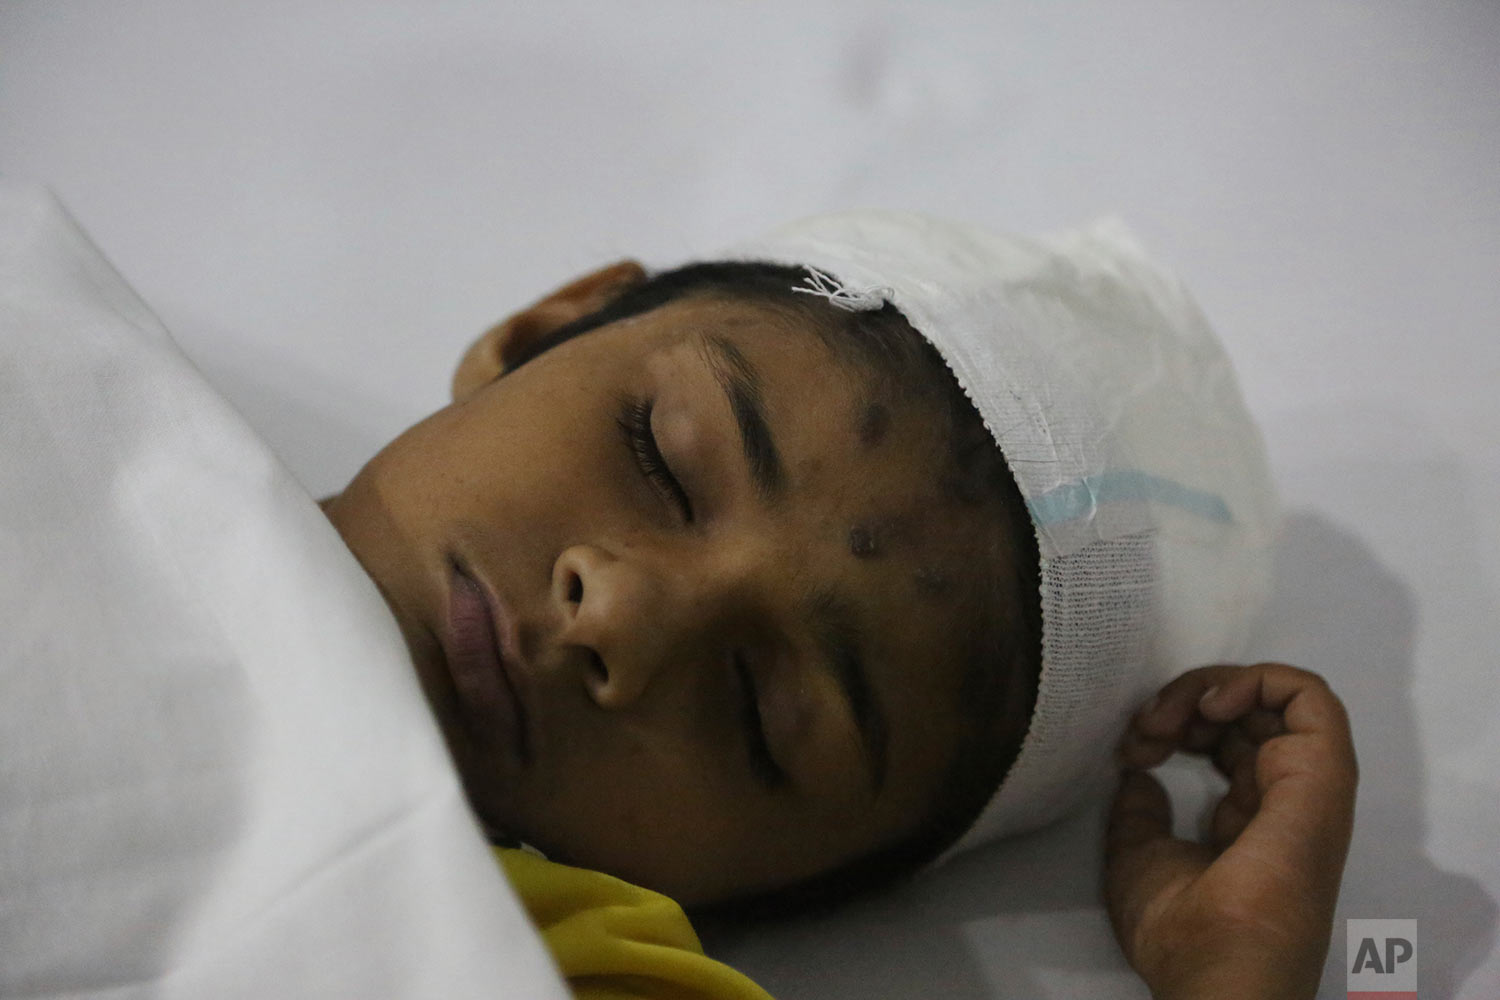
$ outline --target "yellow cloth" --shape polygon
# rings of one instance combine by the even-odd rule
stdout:
[[[520,850],[496,848],[495,853],[575,995],[582,1000],[772,1000],[755,982],[726,965],[708,958],[681,907],[670,898],[598,872],[556,864]]]

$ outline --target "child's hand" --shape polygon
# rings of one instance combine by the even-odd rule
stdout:
[[[1105,896],[1114,930],[1129,961],[1158,998],[1313,997],[1321,975],[1353,819],[1357,767],[1344,707],[1318,675],[1278,663],[1247,667],[1216,666],[1194,670],[1169,683],[1133,720],[1119,748],[1124,774],[1110,815],[1105,858]],[[1210,846],[1172,837],[1169,800],[1160,784],[1141,769],[1153,767],[1180,750],[1209,755],[1231,785],[1213,815]]]

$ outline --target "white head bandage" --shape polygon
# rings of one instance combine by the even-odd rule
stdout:
[[[1063,814],[1105,768],[1128,712],[1169,677],[1196,665],[1237,658],[1267,588],[1277,509],[1261,440],[1245,409],[1228,360],[1195,304],[1172,275],[1147,260],[1121,223],[1108,222],[1048,239],[1021,239],[918,216],[862,211],[802,220],[725,256],[815,268],[805,290],[846,309],[871,309],[888,300],[939,350],[1003,452],[1035,525],[1041,563],[1042,667],[1035,709],[1018,758],[988,805],[953,850],[1039,826]]]

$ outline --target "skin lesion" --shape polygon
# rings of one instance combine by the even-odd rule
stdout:
[[[944,597],[951,591],[951,580],[947,574],[931,566],[925,566],[916,570],[913,575],[913,581],[919,595],[930,600],[936,600]]]
[[[879,547],[875,530],[871,526],[857,524],[850,528],[848,534],[848,547],[851,554],[857,558],[873,558],[879,554]]]
[[[875,448],[885,439],[891,425],[891,415],[888,407],[881,403],[871,402],[864,407],[857,420],[856,431],[859,442],[866,448]]]

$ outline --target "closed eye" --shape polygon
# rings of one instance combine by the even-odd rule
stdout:
[[[617,422],[642,474],[670,505],[675,507],[686,523],[693,523],[694,514],[690,499],[660,451],[651,424],[654,401],[645,399],[627,399],[622,404]]]
[[[741,719],[745,730],[751,765],[759,781],[770,788],[778,788],[786,783],[787,775],[772,755],[766,738],[759,708],[759,697],[753,674],[743,659],[737,653],[732,659],[742,695]]]

